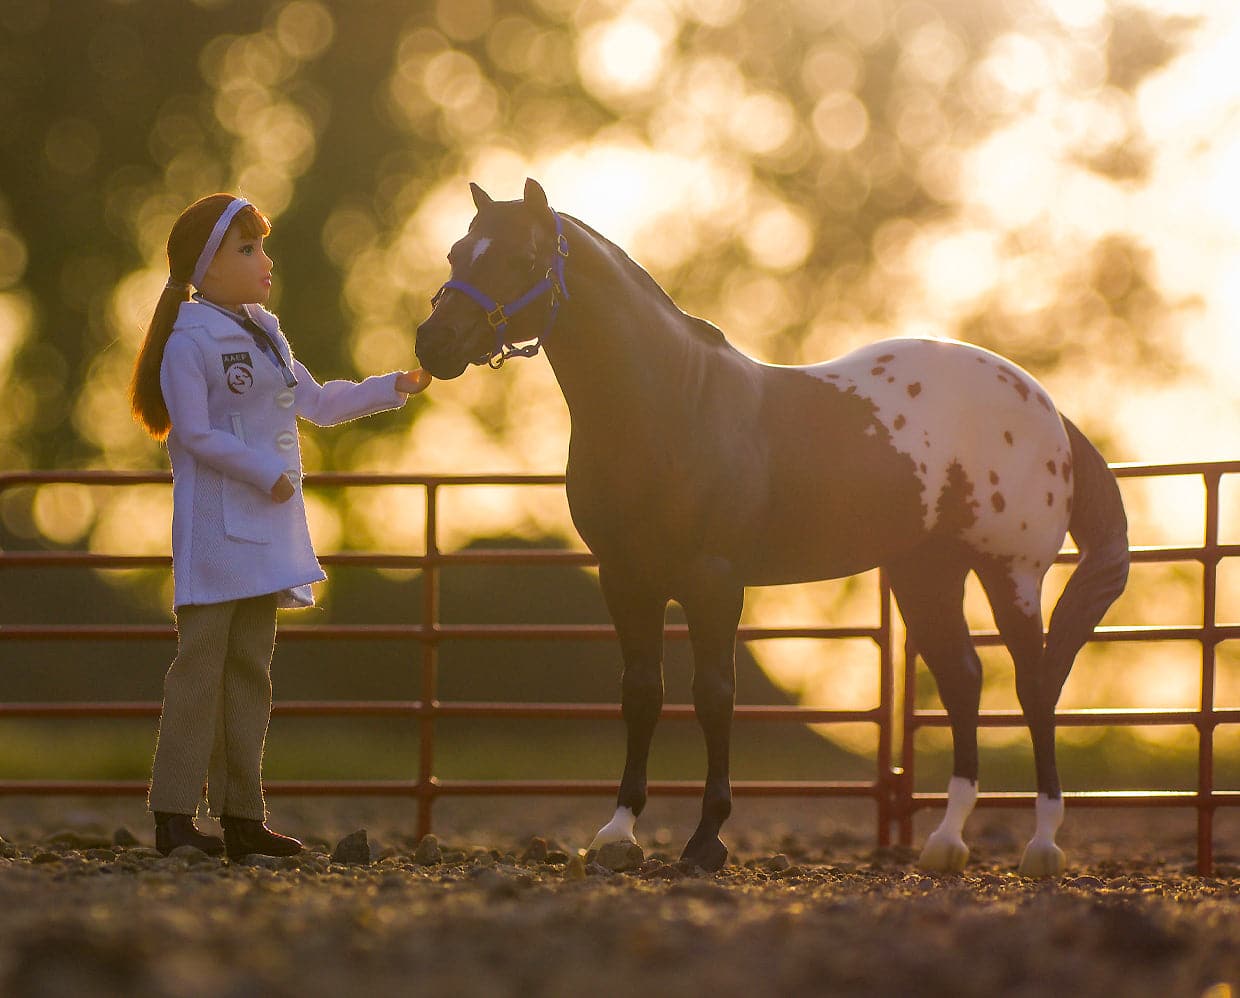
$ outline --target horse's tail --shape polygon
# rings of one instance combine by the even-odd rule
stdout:
[[[1077,654],[1107,610],[1123,591],[1127,581],[1130,559],[1127,535],[1127,520],[1118,483],[1099,452],[1076,426],[1064,417],[1072,452],[1074,483],[1069,529],[1080,551],[1080,559],[1053,611],[1048,630],[1043,662],[1043,675],[1060,683],[1065,679]]]

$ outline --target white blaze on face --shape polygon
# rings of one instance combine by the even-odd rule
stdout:
[[[1044,390],[1028,373],[996,354],[958,342],[921,339],[896,339],[877,342],[829,363],[808,367],[807,373],[873,404],[877,422],[886,430],[893,448],[911,460],[922,490],[925,529],[947,530],[966,541],[974,550],[1007,561],[1019,602],[1031,611],[1037,608],[1040,580],[1058,552],[1067,528],[1072,490],[1070,443],[1055,407]]]
[[[476,263],[486,250],[491,246],[492,242],[490,238],[482,237],[477,240],[472,249],[470,261],[471,266]]]

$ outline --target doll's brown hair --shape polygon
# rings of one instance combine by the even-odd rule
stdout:
[[[172,227],[167,245],[170,279],[161,294],[135,362],[129,392],[131,408],[135,419],[156,439],[164,439],[170,428],[170,418],[160,384],[160,371],[166,345],[181,305],[189,299],[191,275],[215,224],[235,197],[231,194],[217,193],[199,199],[184,210]],[[238,227],[246,238],[265,236],[271,231],[270,220],[253,206],[248,205],[239,211],[229,226],[229,231]]]

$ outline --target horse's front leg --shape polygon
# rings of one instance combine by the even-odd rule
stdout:
[[[614,816],[595,836],[589,848],[596,849],[609,842],[636,841],[635,824],[646,803],[648,758],[653,733],[662,710],[664,689],[662,672],[663,632],[667,598],[652,595],[646,587],[635,584],[622,573],[600,566],[600,583],[619,638],[623,658],[622,709],[627,734],[626,759]]]
[[[682,852],[681,861],[712,871],[721,869],[729,852],[718,834],[731,811],[730,754],[730,735],[734,709],[736,633],[743,605],[744,589],[735,579],[729,563],[721,559],[706,559],[695,574],[693,582],[681,601],[686,614],[694,656],[693,686],[695,711],[705,739],[707,755],[707,770],[700,823]]]

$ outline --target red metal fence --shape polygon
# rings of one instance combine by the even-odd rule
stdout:
[[[440,575],[445,568],[473,565],[554,565],[584,567],[595,563],[587,552],[559,550],[440,550],[440,499],[444,490],[475,486],[542,486],[563,484],[563,475],[418,476],[347,473],[307,475],[309,487],[420,486],[425,492],[424,554],[338,552],[320,556],[323,564],[421,570],[423,595],[416,622],[401,624],[281,625],[278,640],[414,639],[423,645],[418,699],[398,701],[276,701],[273,713],[284,716],[401,717],[418,723],[420,735],[418,772],[407,780],[287,781],[267,783],[269,793],[308,795],[397,795],[417,801],[419,835],[431,830],[433,805],[441,797],[472,795],[614,795],[617,783],[609,780],[455,780],[436,777],[436,720],[454,718],[620,720],[619,704],[447,702],[438,699],[439,647],[446,642],[546,640],[615,640],[608,625],[450,625],[440,622]],[[1198,711],[1093,710],[1059,712],[1061,725],[1192,725],[1200,732],[1198,787],[1195,792],[1153,791],[1068,794],[1069,805],[1195,807],[1198,815],[1198,863],[1203,872],[1211,868],[1215,809],[1240,803],[1240,793],[1214,789],[1213,734],[1217,725],[1240,722],[1240,710],[1214,707],[1214,663],[1218,643],[1240,637],[1240,624],[1220,624],[1216,618],[1218,566],[1222,558],[1240,556],[1240,544],[1220,544],[1219,501],[1222,476],[1240,474],[1240,461],[1197,464],[1120,466],[1120,477],[1199,476],[1205,483],[1205,531],[1201,546],[1134,549],[1134,562],[1199,562],[1203,567],[1203,621],[1200,627],[1101,628],[1096,641],[1180,640],[1200,643],[1202,654],[1202,704]],[[895,828],[902,843],[910,843],[914,811],[941,804],[945,795],[914,793],[915,738],[918,728],[946,725],[945,713],[914,708],[915,654],[904,646],[901,766],[893,765],[897,715],[895,653],[890,591],[880,574],[876,625],[857,627],[741,627],[741,641],[796,638],[873,640],[879,659],[878,703],[869,709],[849,710],[777,706],[738,706],[737,723],[875,724],[877,747],[872,781],[737,780],[737,796],[842,796],[874,800],[878,845],[888,845]],[[0,642],[175,641],[175,629],[170,625],[17,625],[0,620]],[[57,550],[0,550],[0,571],[62,567],[97,569],[169,568],[170,557]],[[157,702],[0,702],[0,718],[158,717]],[[63,484],[119,487],[170,483],[168,473],[82,471],[0,473],[0,501],[11,489]],[[0,795],[145,794],[145,781],[60,781],[0,780]],[[702,787],[697,781],[652,781],[651,794],[699,795]],[[981,806],[1028,806],[1030,795],[991,794],[980,797]],[[1022,724],[1015,712],[984,712],[983,726]],[[664,717],[692,717],[692,705],[669,704]],[[665,632],[670,640],[685,640],[686,627],[670,625]],[[997,644],[997,634],[981,633],[978,644]]]

